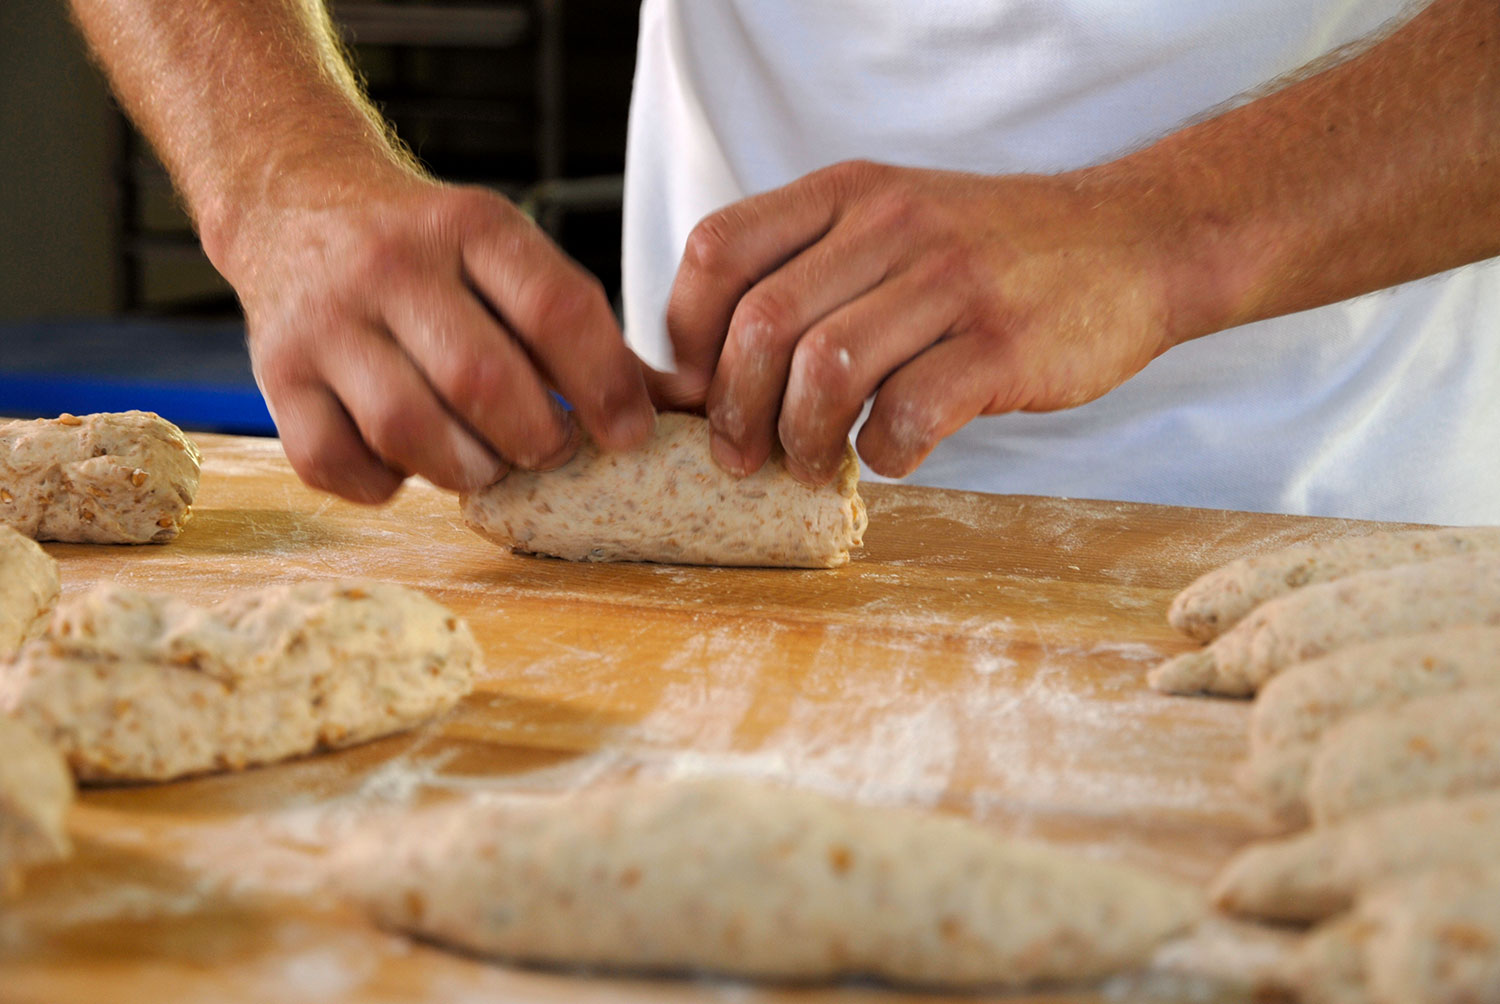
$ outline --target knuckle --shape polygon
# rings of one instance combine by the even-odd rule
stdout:
[[[705,218],[693,227],[686,241],[683,258],[686,266],[695,271],[713,274],[727,273],[731,271],[732,251],[733,244],[728,215],[721,211]]]
[[[527,289],[521,307],[523,315],[531,319],[537,332],[546,334],[549,340],[570,340],[581,333],[595,312],[594,298],[603,294],[597,280],[549,275],[535,278]]]
[[[856,393],[851,353],[842,340],[827,328],[817,328],[800,341],[794,353],[792,363],[794,375],[802,385],[811,389],[818,398],[842,401]]]
[[[436,442],[436,430],[432,427],[433,423],[418,415],[415,409],[408,409],[394,403],[384,403],[367,415],[359,425],[364,438],[377,455],[386,460],[404,463],[420,454],[422,444]]]
[[[471,414],[502,398],[506,375],[504,366],[494,355],[471,347],[452,347],[435,359],[435,371],[432,375],[433,383],[444,399],[460,413]]]
[[[796,308],[780,294],[768,290],[756,289],[747,294],[737,307],[731,320],[730,335],[737,343],[741,351],[749,358],[766,357],[784,352],[799,335]]]
[[[876,232],[887,233],[903,230],[911,226],[922,215],[922,200],[915,192],[904,186],[884,186],[868,197],[865,210],[866,221]]]
[[[884,166],[865,159],[852,159],[836,163],[820,170],[817,174],[819,180],[829,185],[837,192],[848,194],[863,190],[878,181],[884,170]]]

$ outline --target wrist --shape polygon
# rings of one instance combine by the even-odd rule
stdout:
[[[1154,275],[1167,307],[1162,349],[1257,319],[1261,292],[1275,267],[1270,254],[1273,242],[1266,226],[1250,217],[1232,198],[1218,198],[1212,186],[1194,178],[1188,162],[1171,155],[1154,157],[1155,147],[1138,154],[1071,173],[1071,179],[1094,204],[1121,214],[1134,234],[1132,247],[1144,257],[1148,271]]]
[[[189,203],[206,255],[232,281],[239,265],[260,255],[293,218],[317,216],[347,204],[371,208],[397,193],[433,182],[398,151],[381,145],[320,140],[286,145],[245,160],[239,169],[218,179]]]
[[[207,256],[222,270],[242,245],[256,243],[260,232],[275,228],[287,212],[312,212],[430,179],[380,122],[355,107],[334,108],[298,117],[288,129],[271,122],[258,123],[250,141],[218,144],[221,155],[191,165],[179,175],[180,187]]]

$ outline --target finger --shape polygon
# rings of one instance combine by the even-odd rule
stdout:
[[[328,375],[329,386],[353,421],[368,448],[388,466],[424,476],[439,487],[454,491],[472,491],[492,483],[506,473],[507,465],[477,439],[443,406],[414,364],[390,336],[374,331],[362,331],[324,343],[322,372]]]
[[[403,481],[403,475],[389,468],[367,448],[357,428],[332,394],[325,389],[308,385],[292,387],[278,393],[267,392],[267,402],[275,420],[284,451],[295,472],[309,486],[361,504],[379,504],[393,496]]]
[[[738,302],[754,284],[828,233],[835,224],[844,197],[860,183],[860,165],[835,165],[774,190],[742,200],[701,220],[689,235],[668,301],[667,329],[683,379],[707,388]]]
[[[834,478],[843,460],[848,434],[868,398],[894,374],[950,332],[961,307],[954,298],[939,289],[921,272],[908,270],[892,278],[818,323],[796,347],[776,432],[785,451],[788,470],[803,483],[822,484]]]
[[[886,277],[897,253],[888,242],[871,240],[865,225],[847,217],[819,241],[755,285],[736,307],[708,395],[707,413],[714,431],[712,444],[716,458],[728,470],[745,476],[764,464],[776,442],[777,424],[795,354],[803,353],[802,343],[813,327],[837,309],[872,289]],[[834,354],[829,361],[838,364],[841,358]]]
[[[463,256],[468,277],[526,349],[533,360],[572,405],[581,424],[607,449],[629,449],[643,444],[654,425],[654,413],[638,361],[624,341],[599,282],[569,260],[535,225],[506,221],[503,227],[490,220],[465,236]]]
[[[685,384],[678,373],[657,370],[641,361],[641,370],[651,399],[657,407],[664,410],[683,411],[702,414],[704,410],[704,387]]]
[[[892,374],[877,393],[869,415],[857,438],[858,454],[873,471],[886,477],[903,477],[913,472],[941,440],[983,412],[994,394],[992,366],[986,365],[988,353],[981,337],[967,333],[939,341]]]
[[[548,392],[528,355],[460,280],[444,287],[432,286],[391,296],[384,308],[384,318],[390,330],[445,405],[498,454],[519,467],[536,470],[552,469],[567,461],[576,447],[570,420]]]

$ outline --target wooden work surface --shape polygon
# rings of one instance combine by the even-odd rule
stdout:
[[[989,826],[1205,881],[1230,852],[1264,827],[1230,780],[1243,746],[1246,704],[1160,696],[1145,689],[1145,670],[1188,645],[1163,623],[1168,599],[1197,574],[1244,552],[1350,530],[1352,522],[866,485],[871,520],[865,550],[846,569],[807,571],[578,564],[508,555],[465,529],[453,497],[413,483],[387,508],[363,509],[313,493],[296,482],[275,441],[204,436],[204,479],[194,517],[179,540],[161,547],[50,546],[70,592],[107,579],[211,602],[236,590],[296,579],[367,576],[415,585],[467,617],[487,656],[480,688],[449,718],[413,733],[269,768],[162,785],[87,789],[72,818],[76,858],[33,873],[24,897],[0,910],[0,1001],[137,1001],[730,1002],[939,1000],[867,986],[756,989],[732,982],[606,978],[492,965],[376,931],[316,890],[321,851],[373,814],[481,790],[565,791],[620,776],[729,773],[782,780],[877,803],[901,803],[966,814]],[[1172,999],[1177,990],[1115,988],[1023,1000]]]

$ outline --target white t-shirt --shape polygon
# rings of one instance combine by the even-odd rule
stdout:
[[[630,127],[625,208],[624,302],[627,337],[645,360],[670,367],[664,308],[688,232],[703,215],[750,194],[779,186],[822,166],[852,158],[991,173],[1060,171],[1111,159],[1376,29],[1409,5],[1403,0],[1220,0],[1199,4],[1133,0],[645,0]],[[1119,499],[1238,509],[1453,523],[1500,522],[1500,260],[1331,306],[1211,335],[1171,350],[1126,384],[1080,409],[979,418],[937,447],[910,482],[985,491]]]

